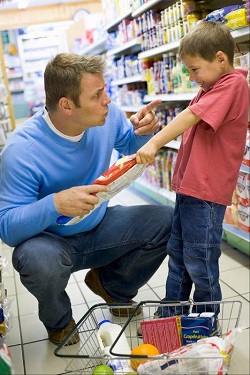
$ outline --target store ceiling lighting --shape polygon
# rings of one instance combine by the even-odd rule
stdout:
[[[26,0],[19,0],[18,5],[18,9],[26,9],[28,6],[28,2],[30,1]]]

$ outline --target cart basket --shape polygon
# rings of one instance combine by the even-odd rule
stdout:
[[[155,319],[155,313],[159,308],[163,308],[165,312],[169,310],[169,315],[174,316],[181,316],[199,311],[208,312],[215,311],[217,319],[218,329],[217,335],[223,339],[230,330],[238,327],[242,304],[240,301],[221,301],[199,302],[187,301],[178,303],[146,300],[139,303],[133,313],[129,318],[113,316],[110,310],[113,307],[131,308],[132,304],[97,304],[91,307],[79,321],[76,326],[67,336],[54,352],[55,355],[65,360],[65,373],[70,374],[81,374],[92,375],[93,370],[99,365],[107,364],[112,367],[113,363],[115,368],[117,361],[121,362],[124,369],[113,373],[124,375],[128,373],[127,367],[131,367],[131,361],[136,360],[147,361],[149,369],[144,372],[134,371],[135,374],[146,375],[170,374],[173,375],[222,375],[227,374],[230,362],[231,354],[226,358],[228,364],[219,372],[213,370],[212,361],[216,360],[216,357],[205,356],[197,358],[196,356],[175,357],[171,357],[171,353],[163,353],[156,356],[134,355],[130,355],[116,352],[116,345],[124,332],[131,347],[131,349],[144,343],[142,337],[138,332],[141,328],[141,323]],[[106,318],[113,323],[121,325],[122,331],[117,337],[110,349],[110,356],[102,354],[97,339],[98,323]],[[157,362],[159,367],[164,363],[168,363],[175,364],[169,372],[165,369],[161,372],[157,372]],[[77,344],[69,345],[70,341],[74,336],[77,330],[79,334],[80,340]],[[217,360],[222,359],[219,354]],[[140,308],[141,313],[137,314]],[[152,367],[150,371],[150,364]]]

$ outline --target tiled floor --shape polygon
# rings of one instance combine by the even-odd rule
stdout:
[[[11,352],[14,370],[16,375],[33,375],[37,374],[44,375],[64,374],[66,367],[65,360],[54,355],[55,346],[48,341],[46,330],[38,318],[36,300],[20,283],[18,274],[13,269],[11,263],[11,249],[3,244],[3,255],[9,264],[5,270],[4,283],[8,293],[8,298],[12,301],[11,310],[13,314],[13,327],[7,335],[7,343]],[[220,278],[224,300],[237,300],[242,302],[242,311],[240,321],[240,327],[244,328],[243,332],[238,335],[231,363],[229,374],[243,375],[250,374],[249,365],[249,257],[223,242],[220,263],[221,273]],[[90,291],[84,282],[86,270],[75,273],[71,278],[66,290],[71,298],[75,320],[78,321],[92,304],[104,302]],[[138,293],[137,300],[158,300],[164,296],[166,275],[167,275],[167,258],[153,277]],[[112,204],[119,203],[126,205],[135,204],[147,204],[147,200],[136,194],[132,189],[128,189],[112,200]]]

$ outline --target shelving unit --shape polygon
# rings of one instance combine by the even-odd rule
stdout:
[[[24,87],[24,95],[27,102],[32,106],[40,103],[44,103],[44,96],[43,75],[47,62],[58,53],[68,51],[68,47],[65,33],[63,32],[64,28],[60,29],[50,27],[49,30],[43,31],[45,30],[39,29],[17,37],[18,47],[20,58],[23,75]]]
[[[110,21],[107,25],[105,25],[104,29],[108,32],[114,31],[121,22],[125,19],[130,18],[132,14],[132,10],[130,8],[128,11],[120,16],[116,17],[115,19]]]
[[[107,57],[114,56],[120,56],[126,53],[138,53],[141,49],[141,44],[140,39],[134,39],[124,44],[123,45],[110,50],[106,52]]]
[[[98,41],[93,43],[86,47],[82,49],[81,54],[84,55],[99,55],[105,53],[107,50],[107,44],[108,44],[107,40],[107,36],[105,36]]]
[[[223,235],[223,239],[227,241],[229,244],[245,253],[245,254],[250,255],[249,241],[249,233],[240,229],[240,228],[224,223],[223,225],[224,231]]]
[[[106,52],[107,57],[115,56],[115,57],[132,51],[132,46],[136,46],[136,48],[133,52],[138,54],[138,58],[139,60],[151,58],[156,58],[161,56],[165,53],[173,52],[177,52],[179,47],[179,41],[162,45],[145,51],[140,51],[140,41],[135,39],[130,42]],[[164,189],[154,187],[142,179],[138,179],[133,185],[137,190],[147,195],[156,201],[162,204],[167,204],[174,205],[175,197],[175,193]],[[140,16],[146,11],[157,8],[159,9],[163,9],[175,3],[175,1],[167,0],[150,0],[137,9],[130,12],[108,24],[106,28],[107,32],[109,32],[116,29],[119,23],[123,21],[123,19],[134,18]],[[250,255],[250,245],[249,234],[238,228],[225,224],[224,227],[224,238],[232,245],[249,255]],[[146,103],[156,99],[161,99],[165,103],[182,103],[187,105],[197,93],[191,91],[190,93],[170,94],[144,95],[144,102]],[[232,31],[232,35],[236,43],[249,42],[249,27],[244,27],[240,29]],[[135,76],[112,80],[111,86],[116,86],[123,85],[135,82],[141,82],[142,75],[137,75]],[[135,112],[139,109],[137,106],[121,107],[125,112]],[[177,150],[181,142],[173,141],[165,146]],[[225,4],[221,1],[214,2],[214,9],[229,5],[228,3]],[[249,173],[249,168],[242,166],[241,170],[245,173]]]

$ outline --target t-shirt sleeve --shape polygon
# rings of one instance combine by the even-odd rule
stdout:
[[[237,113],[244,90],[245,83],[245,79],[243,75],[227,75],[220,78],[213,87],[202,95],[196,97],[198,101],[194,100],[190,103],[189,109],[193,112],[213,128],[214,131],[217,131],[220,126],[227,121],[230,121],[237,117]]]

